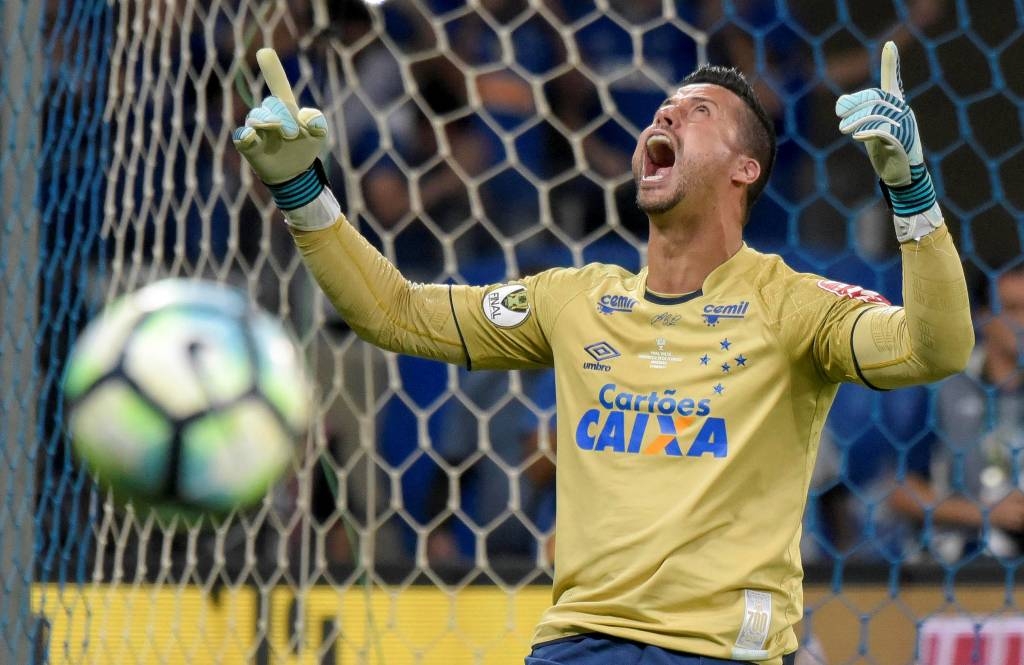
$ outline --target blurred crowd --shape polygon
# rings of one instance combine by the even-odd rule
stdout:
[[[892,38],[902,50],[906,88],[929,104],[921,121],[925,148],[945,157],[935,174],[953,233],[972,240],[969,274],[980,340],[969,372],[934,386],[882,393],[844,384],[826,426],[807,510],[803,554],[807,563],[952,563],[978,557],[1018,557],[1024,520],[1017,453],[1024,447],[1020,330],[1024,330],[1024,273],[1006,240],[978,235],[971,226],[1012,210],[1019,198],[994,206],[976,203],[952,174],[973,163],[947,134],[961,127],[956,105],[942,99],[962,83],[955,61],[939,72],[925,44],[988,24],[983,11],[966,21],[948,0],[909,0],[863,12],[852,6],[844,28],[834,10],[809,0],[680,1],[666,20],[663,0],[610,0],[608,13],[578,0],[482,0],[470,11],[461,0],[394,0],[371,9],[358,0],[325,3],[288,1],[289,12],[255,17],[224,1],[217,17],[179,11],[167,22],[185,48],[170,68],[186,68],[176,97],[148,99],[121,126],[127,135],[151,126],[175,127],[164,159],[142,171],[120,164],[104,195],[132,206],[131,219],[105,218],[122,257],[133,251],[181,271],[248,280],[257,271],[260,302],[279,312],[285,300],[316,367],[323,419],[295,478],[279,490],[266,551],[276,561],[314,554],[323,567],[373,566],[397,577],[427,568],[446,578],[478,573],[516,583],[550,569],[553,553],[555,425],[553,378],[546,372],[476,373],[413,358],[387,356],[357,340],[301,276],[279,285],[296,259],[281,224],[264,224],[258,234],[239,227],[272,216],[267,192],[251,182],[227,138],[253,101],[255,48],[272,42],[305,104],[325,109],[335,138],[326,165],[335,191],[353,222],[413,280],[488,284],[551,267],[597,260],[640,268],[647,221],[635,206],[629,159],[637,134],[673,86],[701,61],[734,65],[747,73],[776,124],[780,145],[774,175],[745,232],[750,246],[783,255],[793,266],[880,292],[900,304],[899,250],[865,155],[836,131],[833,107],[837,95],[875,82],[878,46]],[[40,205],[55,219],[49,232],[55,249],[82,231],[48,193],[77,176],[74,164],[47,174]],[[155,182],[181,192],[174,211],[138,207]],[[116,75],[125,91],[155,64],[141,61]],[[292,519],[296,507],[309,505],[308,518]]]

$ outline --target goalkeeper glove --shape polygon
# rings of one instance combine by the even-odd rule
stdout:
[[[299,109],[278,56],[272,48],[262,48],[257,53],[257,60],[272,96],[265,98],[260,105],[249,112],[244,125],[233,132],[233,143],[259,177],[268,187],[278,207],[284,212],[290,224],[306,231],[331,225],[340,213],[340,208],[327,188],[327,178],[318,156],[324,148],[328,132],[326,119],[320,110],[309,108]],[[317,201],[317,210],[298,211]]]
[[[937,203],[934,187],[924,163],[916,116],[904,100],[898,51],[894,43],[890,41],[884,45],[881,61],[881,88],[873,88],[841,96],[836,102],[836,113],[840,119],[839,130],[865,145],[871,162],[879,178],[893,213],[898,241],[918,240],[942,224],[942,216]]]

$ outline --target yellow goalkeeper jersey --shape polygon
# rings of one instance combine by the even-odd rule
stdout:
[[[822,426],[839,382],[852,380],[884,389],[938,380],[964,369],[974,340],[965,279],[952,238],[945,227],[901,246],[905,308],[889,306],[879,294],[791,270],[778,258],[745,247],[709,274],[700,292],[672,299],[647,292],[645,270],[636,275],[608,264],[553,270],[512,283],[486,287],[411,284],[343,218],[327,189],[318,202],[289,216],[312,230],[292,229],[296,244],[315,279],[355,332],[384,349],[482,368],[555,366],[558,411],[557,534],[553,606],[545,613],[535,635],[535,643],[594,631],[684,652],[777,664],[798,646],[792,627],[802,616],[800,524]]]
[[[557,532],[553,605],[544,615],[534,636],[534,644],[576,634],[595,632],[708,656],[776,663],[799,646],[792,627],[802,616],[801,521],[822,427],[839,382],[860,380],[851,348],[851,331],[859,310],[887,304],[878,294],[791,270],[778,256],[762,254],[745,246],[706,278],[702,291],[671,299],[645,290],[646,270],[636,275],[618,267],[597,264],[578,269],[556,269],[498,287],[453,287],[451,304],[471,368],[555,366],[557,394]]]

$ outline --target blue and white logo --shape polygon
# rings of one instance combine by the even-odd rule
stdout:
[[[606,315],[610,315],[617,312],[631,313],[638,301],[628,296],[605,294],[599,300],[597,307],[599,312]]]
[[[721,305],[709,304],[704,307],[702,315],[707,325],[713,327],[722,319],[743,319],[749,307],[749,301],[741,301],[733,304]]]

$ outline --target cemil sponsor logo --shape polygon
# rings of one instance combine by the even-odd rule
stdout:
[[[710,454],[714,459],[728,456],[728,438],[725,418],[711,416],[711,398],[699,399],[687,397],[677,397],[674,389],[638,394],[620,390],[616,384],[608,383],[600,388],[597,396],[600,407],[587,410],[579,419],[575,433],[575,442],[581,450],[592,452],[610,451],[615,453],[683,457],[700,457]]]
[[[637,303],[637,300],[627,296],[606,294],[599,299],[597,306],[599,312],[606,315],[610,315],[616,312],[622,312],[627,313],[631,312]]]
[[[717,325],[721,319],[743,319],[750,305],[748,301],[742,301],[737,303],[722,305],[709,304],[704,307],[702,315],[707,325],[712,327]]]

